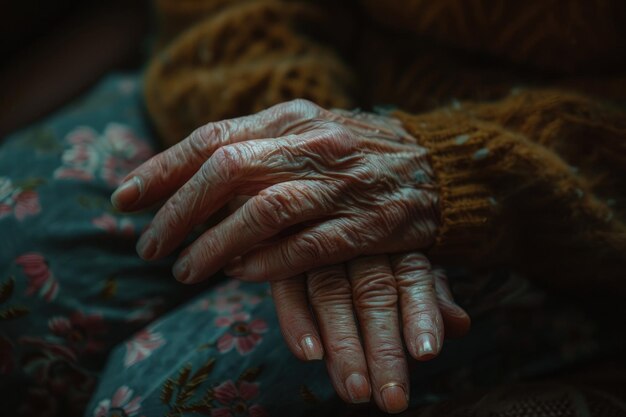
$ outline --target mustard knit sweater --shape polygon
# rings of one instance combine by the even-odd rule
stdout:
[[[325,107],[392,105],[398,109],[393,113],[430,152],[441,195],[441,226],[435,246],[428,253],[436,261],[482,267],[503,263],[530,274],[550,286],[587,293],[593,291],[626,294],[626,91],[626,11],[623,1],[535,0],[524,2],[485,2],[481,0],[366,0],[346,2],[255,0],[156,0],[161,31],[157,51],[147,71],[145,90],[147,107],[166,145],[174,143],[205,122],[252,113],[290,98],[307,98]]]

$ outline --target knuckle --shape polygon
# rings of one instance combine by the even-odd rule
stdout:
[[[188,152],[195,156],[196,155],[203,157],[209,157],[210,155],[209,148],[210,150],[209,141],[207,137],[203,132],[207,129],[205,125],[193,131],[189,138],[185,143]]]
[[[353,292],[355,303],[358,307],[364,310],[374,310],[395,308],[398,298],[397,291],[394,280],[394,277],[389,274],[380,272],[372,272],[360,279],[354,281],[353,286]]]
[[[335,146],[342,150],[346,150],[353,149],[357,145],[355,137],[350,129],[340,123],[332,121],[330,122],[324,122],[324,130],[319,139],[321,143],[327,146]],[[339,145],[343,146],[338,147]]]
[[[434,281],[429,277],[431,276],[426,276],[426,279],[422,279],[422,276],[418,276],[414,277],[409,277],[409,279],[401,280],[403,286],[407,286],[409,290],[408,293],[412,299],[417,300],[426,300],[435,298],[435,285]]]
[[[153,182],[157,178],[170,178],[172,175],[173,166],[174,166],[171,162],[172,157],[167,151],[161,155],[157,157],[151,159],[146,166],[146,171],[149,173],[158,173],[158,177],[152,174],[143,176],[145,178],[147,178],[148,185],[155,185],[149,183]]]
[[[331,267],[318,270],[309,275],[308,284],[308,294],[312,304],[320,306],[326,304],[334,305],[347,304],[351,302],[351,290],[349,282],[345,278],[343,271],[337,268]]]
[[[242,221],[246,229],[256,234],[264,234],[269,232],[277,225],[276,216],[269,210],[263,209],[263,201],[251,201],[250,204],[245,204],[242,208]]]
[[[279,245],[279,256],[281,261],[284,268],[292,271],[296,271],[296,265],[294,252],[293,248],[289,245]],[[269,267],[269,263],[265,266]]]
[[[427,300],[421,300],[411,304],[411,314],[419,319],[423,316],[429,318],[433,316],[436,312],[437,307],[436,307],[435,303],[430,300],[426,301]]]
[[[313,262],[320,260],[328,256],[333,249],[338,245],[332,243],[334,239],[329,239],[317,232],[307,232],[300,235],[296,242],[295,246],[296,250],[303,254],[305,258]]]
[[[423,276],[423,275],[428,276],[431,272],[431,266],[427,257],[422,252],[411,252],[392,257],[392,261],[395,273],[399,275],[407,275],[409,274]]]
[[[229,136],[229,132],[228,125],[222,122],[216,122],[214,123],[208,123],[194,130],[190,137],[190,143],[201,150],[206,150],[208,145],[213,143],[220,144],[224,143]]]
[[[343,246],[341,249],[347,253],[360,254],[379,242],[376,234],[372,233],[372,230],[366,230],[366,228],[361,225],[352,225],[346,222],[345,223],[341,223],[335,226],[331,229],[332,233],[340,238]]]
[[[329,340],[328,339],[328,343],[329,351],[333,354],[337,356],[345,356],[355,358],[355,355],[359,354],[362,350],[361,346],[361,342],[358,336],[350,331],[350,333],[342,334],[337,335]]]
[[[316,152],[321,160],[328,161],[349,155],[357,159],[363,150],[359,148],[359,142],[355,135],[348,128],[337,122],[317,118],[312,121],[313,126],[317,129],[317,133],[307,141],[307,146],[311,151]]]
[[[221,179],[225,181],[235,178],[239,173],[241,166],[241,153],[236,145],[228,145],[219,148],[214,152],[212,156],[202,167],[203,175],[207,176],[211,174],[217,175]]]
[[[319,238],[327,254],[334,254],[339,253],[346,255],[346,259],[359,255],[369,247],[371,235],[361,225],[349,220],[340,218],[331,223],[324,224],[323,227],[312,234],[312,238]]]
[[[307,113],[308,113],[312,110],[313,110],[317,111],[321,109],[321,107],[309,100],[301,98],[297,98],[285,103],[288,105],[293,107],[294,108],[302,111],[303,110]]]
[[[166,182],[180,169],[182,161],[178,159],[176,152],[172,152],[168,150],[148,160],[145,165],[140,166],[136,173],[136,174],[141,176],[146,182],[147,187],[156,186],[160,186],[162,182]]]
[[[189,223],[185,215],[187,206],[186,201],[181,201],[184,199],[176,193],[175,195],[170,198],[164,207],[163,212],[166,215],[160,217],[159,221],[154,223],[158,229],[159,235],[166,239],[167,239],[176,232],[184,228],[188,227]]]
[[[216,257],[224,252],[222,241],[218,239],[204,239],[196,241],[198,243],[191,246],[190,256],[194,261],[191,262],[196,264],[201,267],[213,265],[216,261],[220,261]]]
[[[401,361],[405,360],[405,356],[403,351],[401,347],[395,339],[390,337],[380,338],[376,343],[371,345],[371,353],[377,362],[392,362]]]
[[[300,120],[309,120],[318,116],[323,110],[323,109],[316,104],[308,100],[300,98],[298,98],[278,104],[267,111],[275,117],[276,113],[281,118]]]
[[[279,190],[271,190],[273,191],[264,190],[259,193],[256,210],[262,223],[272,226],[285,226],[289,224],[298,211],[296,203],[288,190],[283,189]]]

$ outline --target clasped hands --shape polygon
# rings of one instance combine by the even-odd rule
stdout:
[[[427,153],[393,118],[366,113],[329,111],[302,99],[280,104],[254,115],[208,124],[195,130],[188,138],[137,167],[111,197],[114,205],[122,211],[135,211],[166,200],[137,244],[139,256],[150,261],[172,253],[194,229],[225,207],[239,201],[225,218],[205,231],[181,253],[173,268],[174,277],[184,283],[198,283],[223,268],[229,276],[250,281],[270,281],[280,326],[287,345],[297,357],[304,360],[325,359],[334,388],[346,402],[368,402],[372,395],[379,407],[388,412],[402,412],[408,405],[409,381],[404,345],[412,357],[428,361],[440,352],[445,334],[452,337],[467,332],[470,318],[452,299],[443,270],[431,267],[427,258],[415,250],[428,248],[435,240],[439,218],[437,193]]]

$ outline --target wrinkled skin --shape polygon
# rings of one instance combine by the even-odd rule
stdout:
[[[394,126],[391,119],[381,126],[366,119],[349,118],[323,109],[307,101],[295,100],[248,117],[209,124],[195,131],[188,139],[153,158],[130,174],[132,188],[141,190],[139,198],[123,198],[131,193],[117,193],[113,200],[120,209],[138,208],[169,197],[139,241],[138,252],[145,259],[155,259],[168,255],[185,239],[194,227],[203,223],[236,196],[253,196],[242,207],[206,232],[182,252],[173,270],[175,278],[187,284],[206,279],[235,257],[240,257],[226,269],[233,276],[248,280],[273,280],[282,279],[322,266],[346,261],[360,255],[390,253],[428,247],[433,243],[439,219],[437,195],[425,149],[413,143],[403,143],[410,137],[398,135],[399,125]],[[285,236],[278,237],[294,226],[299,229]]]
[[[246,280],[270,280],[283,336],[295,356],[307,360],[325,358],[333,384],[342,399],[352,402],[368,401],[372,392],[377,405],[391,413],[407,408],[408,374],[401,333],[410,355],[421,361],[435,357],[441,349],[445,328],[450,335],[462,335],[469,327],[469,316],[453,301],[443,273],[432,269],[425,256],[413,250],[432,245],[438,225],[438,198],[426,152],[394,119],[370,114],[325,110],[307,101],[295,100],[250,116],[209,124],[196,130],[186,140],[156,156],[133,171],[111,199],[119,210],[138,210],[167,199],[138,243],[138,253],[145,259],[155,259],[168,255],[196,228],[221,209],[231,207],[231,214],[205,232],[180,254],[172,272],[181,283],[201,282],[223,267],[229,275]],[[408,252],[388,257],[385,253]]]
[[[303,360],[321,359],[324,354],[329,374],[336,391],[344,401],[355,403],[368,402],[372,395],[380,408],[391,413],[402,412],[408,405],[409,379],[402,339],[412,357],[422,361],[434,358],[441,350],[445,333],[449,337],[459,337],[469,329],[470,321],[467,313],[454,303],[443,270],[432,268],[424,255],[416,252],[393,256],[381,255],[358,258],[346,264],[319,268],[300,276],[271,283],[279,322],[285,341],[294,355]]]

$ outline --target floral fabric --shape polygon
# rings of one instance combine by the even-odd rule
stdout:
[[[125,175],[157,150],[144,118],[137,76],[117,74],[104,80],[90,94],[39,124],[3,140],[0,144],[0,402],[9,415],[44,416],[212,416],[216,417],[340,415],[354,411],[336,398],[322,362],[303,363],[294,358],[283,343],[268,286],[227,280],[216,276],[203,285],[190,287],[177,283],[171,276],[172,258],[147,264],[136,255],[134,247],[139,234],[147,225],[154,213],[121,214],[110,205],[109,196]],[[473,329],[467,338],[447,342],[441,357],[428,363],[412,363],[412,405],[434,402],[474,387],[537,376],[620,348],[618,337],[598,310],[592,313],[533,287],[525,278],[509,271],[493,271],[479,275],[453,269],[449,274],[457,299],[473,316]]]
[[[105,80],[91,93],[44,121],[0,141],[0,405],[12,415],[54,416],[59,415],[82,415],[97,383],[99,374],[111,349],[124,341],[156,317],[184,300],[189,289],[174,284],[168,271],[171,261],[147,264],[133,255],[133,248],[139,233],[150,221],[151,213],[123,214],[116,212],[109,202],[110,193],[130,170],[156,152],[150,131],[143,119],[138,77],[131,75],[118,75]],[[163,342],[153,335],[127,342],[132,348],[128,358],[129,364],[144,357]],[[110,407],[119,405],[113,400]]]

